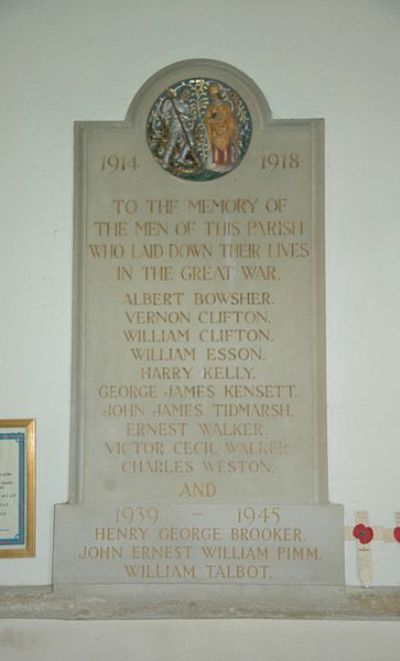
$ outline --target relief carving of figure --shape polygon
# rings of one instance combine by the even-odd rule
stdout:
[[[252,128],[252,120],[246,104],[239,94],[228,85],[220,81],[203,78],[189,78],[178,81],[159,94],[150,109],[146,127],[148,145],[154,157],[164,170],[177,177],[194,181],[208,181],[226,174],[238,165],[244,156],[250,143]]]
[[[236,160],[237,154],[237,147],[238,129],[236,120],[231,108],[222,98],[220,88],[218,84],[214,83],[209,86],[210,105],[207,109],[204,121],[206,125],[210,150],[210,161],[211,167],[221,170],[231,169]]]
[[[185,166],[188,155],[195,161],[194,143],[192,134],[193,124],[193,120],[188,103],[190,96],[190,90],[184,86],[180,91],[178,99],[174,99],[172,95],[164,100],[161,110],[162,114],[167,126],[168,134],[168,142],[163,157],[162,165],[164,169],[168,169],[171,159]]]

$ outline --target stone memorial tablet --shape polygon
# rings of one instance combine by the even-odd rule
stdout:
[[[75,304],[70,503],[56,507],[54,584],[78,583],[331,584],[343,583],[343,508],[328,504],[326,468],[323,213],[323,120],[273,120],[265,97],[248,77],[228,65],[209,60],[191,60],[165,68],[146,83],[134,99],[124,122],[77,122],[76,127]]]

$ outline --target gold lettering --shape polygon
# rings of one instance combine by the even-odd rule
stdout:
[[[297,560],[307,561],[311,560],[314,561],[319,559],[319,552],[317,547],[313,547],[313,548],[301,546],[299,547],[287,547],[279,546],[277,549],[277,559],[280,560],[296,561]]]
[[[268,565],[220,565],[211,565],[207,564],[206,567],[208,579],[214,580],[219,579],[231,580],[244,579],[257,580],[261,579],[265,580],[270,578],[270,573]]]
[[[179,493],[179,497],[189,497],[210,498],[215,496],[217,492],[217,488],[214,482],[198,483],[195,482],[190,484],[185,482],[183,486]]]
[[[84,560],[112,560],[123,557],[123,550],[122,546],[117,547],[113,546],[87,546],[85,545],[82,550],[78,555],[79,559]]]

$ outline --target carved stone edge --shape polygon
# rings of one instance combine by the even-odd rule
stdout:
[[[89,586],[68,586],[54,590],[52,586],[18,587],[0,587],[0,619],[114,620],[161,619],[297,619],[343,620],[398,620],[400,616],[400,587],[378,587],[366,589],[358,587],[278,586],[226,586],[222,591],[220,586],[196,586],[195,592],[192,586]]]

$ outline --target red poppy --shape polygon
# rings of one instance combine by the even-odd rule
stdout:
[[[400,543],[400,526],[396,526],[393,531],[393,535],[395,540]]]
[[[367,544],[371,542],[374,536],[373,529],[370,527],[360,523],[353,528],[353,536],[358,539],[361,544]]]

